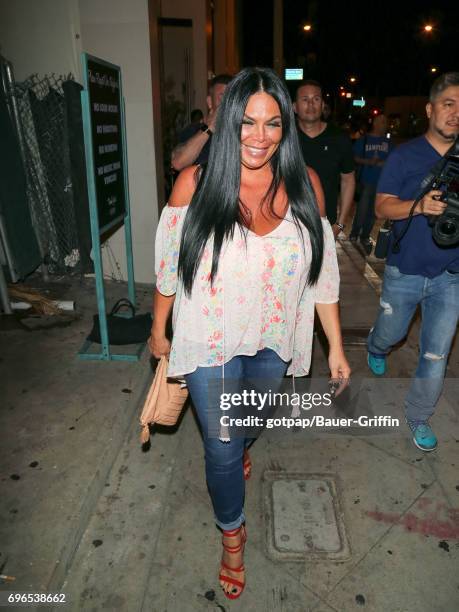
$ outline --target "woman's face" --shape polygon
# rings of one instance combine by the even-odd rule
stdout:
[[[267,164],[277,149],[282,137],[282,132],[281,115],[279,106],[273,97],[264,92],[259,92],[250,97],[247,104],[242,124],[241,135],[241,161],[244,166],[249,169],[257,169],[261,168]]]

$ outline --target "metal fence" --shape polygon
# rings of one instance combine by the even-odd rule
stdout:
[[[60,273],[78,270],[80,261],[74,207],[68,141],[67,121],[63,85],[66,80],[73,80],[72,76],[63,77],[52,74],[40,78],[35,74],[22,83],[15,83],[13,91],[19,113],[21,146],[27,181],[27,193],[33,222],[44,261],[47,265],[50,272]]]

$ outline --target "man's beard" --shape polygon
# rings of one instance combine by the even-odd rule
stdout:
[[[455,133],[449,134],[445,133],[442,129],[438,128],[435,128],[438,134],[442,136],[445,140],[452,142],[455,140],[459,133],[459,131],[453,132]]]

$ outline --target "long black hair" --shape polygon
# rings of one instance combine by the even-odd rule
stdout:
[[[239,72],[226,88],[218,113],[215,133],[213,137],[207,167],[202,173],[188,210],[182,235],[178,268],[178,272],[187,294],[191,294],[193,282],[207,241],[212,235],[214,239],[211,275],[211,283],[217,273],[219,258],[223,242],[228,237],[232,238],[236,224],[242,225],[239,196],[241,175],[241,128],[244,114],[250,96],[262,91],[272,96],[276,101],[280,109],[282,128],[282,139],[270,162],[273,173],[273,180],[268,190],[271,207],[278,188],[283,180],[294,221],[298,228],[300,221],[309,232],[312,254],[312,259],[308,277],[308,285],[316,284],[322,265],[324,240],[322,226],[316,200],[306,169],[300,149],[290,96],[282,81],[272,70],[265,68],[245,68]]]

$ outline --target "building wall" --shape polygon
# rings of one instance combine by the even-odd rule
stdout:
[[[215,74],[224,73],[235,74],[240,69],[239,42],[239,0],[185,0],[160,0],[160,16],[166,18],[191,19],[193,23],[193,66],[195,93],[193,105],[205,111],[207,107],[206,99],[208,82]],[[213,30],[210,16],[211,12],[210,4],[213,8]]]
[[[58,75],[65,75],[70,72],[77,77],[80,75],[80,64],[78,52],[79,42],[76,37],[79,32],[79,21],[78,0],[0,0],[0,54],[13,63],[16,81],[22,81],[34,73],[42,74],[54,72]]]
[[[34,73],[74,74],[81,83],[80,51],[85,51],[121,66],[126,109],[127,142],[135,276],[137,282],[154,282],[154,238],[158,215],[158,205],[153,128],[152,85],[148,7],[148,0],[5,0],[0,0],[0,51],[14,66],[16,80],[21,80]],[[108,255],[109,249],[119,264],[124,279],[126,279],[124,232],[122,227],[103,248],[104,271],[108,275],[116,265]]]
[[[154,282],[154,238],[158,217],[158,209],[153,127],[148,0],[79,0],[81,31],[81,48],[86,52],[121,66],[126,110],[127,144],[129,171],[129,183],[132,225],[135,277],[137,282]],[[124,247],[124,229],[122,228],[109,240],[109,244],[104,249],[104,270],[109,272],[108,259],[106,252],[109,245],[121,268],[123,277],[126,278]]]
[[[213,0],[215,29],[212,33],[209,17],[210,0],[0,0],[0,52],[14,64],[16,80],[21,80],[34,73],[74,74],[81,83],[80,52],[84,51],[121,66],[126,107],[127,142],[135,276],[138,282],[152,282],[154,278],[154,236],[158,218],[158,211],[163,203],[157,194],[162,191],[162,167],[159,80],[159,47],[156,23],[157,17],[184,18],[193,20],[193,68],[195,91],[195,105],[205,110],[210,61],[208,53],[212,36],[216,72],[235,72],[238,68],[238,60],[236,13],[237,0]],[[126,278],[124,247],[124,231],[121,227],[103,248],[104,271],[109,274],[113,266],[113,257],[107,258],[109,250],[121,268],[122,276]]]
[[[153,121],[155,149],[155,163],[157,190],[157,209],[160,211],[165,203],[165,184],[164,177],[163,140],[161,114],[161,82],[158,76],[160,73],[160,51],[158,19],[160,15],[160,0],[148,0],[149,33],[150,39],[150,63],[151,69],[150,86],[152,98]]]
[[[165,18],[186,19],[192,19],[193,25],[193,63],[194,85],[195,92],[194,99],[194,106],[200,108],[205,112],[207,108],[206,102],[208,73],[206,41],[206,0],[161,0],[160,7],[160,16]]]
[[[226,73],[227,74],[236,74],[240,69],[238,28],[239,24],[238,7],[237,0],[214,0],[214,55],[215,65],[214,69],[216,74]]]

